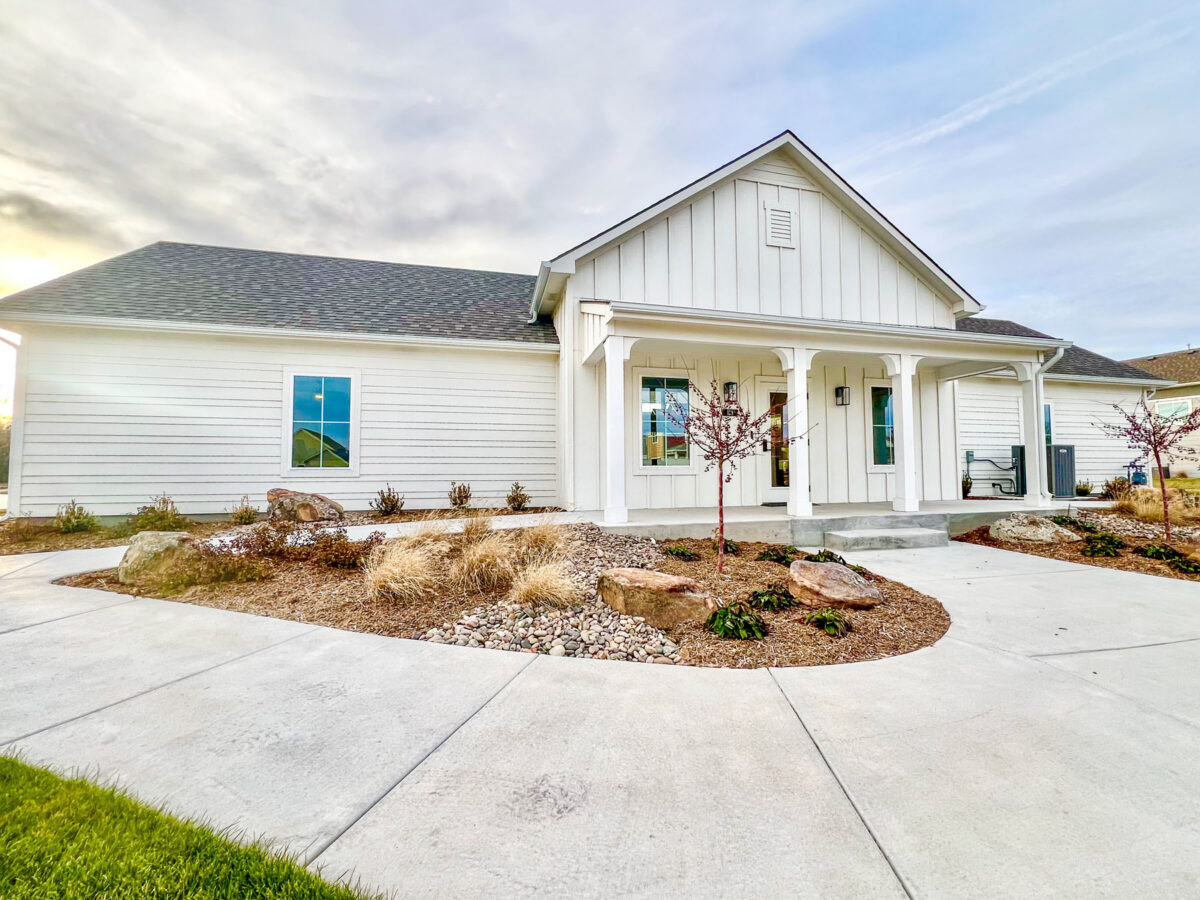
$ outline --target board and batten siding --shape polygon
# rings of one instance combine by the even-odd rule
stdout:
[[[1075,446],[1076,480],[1090,482],[1097,491],[1106,480],[1126,474],[1125,465],[1137,455],[1120,440],[1105,433],[1097,426],[1099,422],[1114,423],[1120,420],[1111,404],[1118,403],[1131,407],[1142,393],[1138,387],[1057,381],[1047,377],[1044,396],[1051,407],[1052,443]],[[1021,386],[1012,378],[980,378],[963,379],[957,386],[958,443],[961,462],[965,472],[967,450],[974,451],[976,458],[969,471],[974,481],[973,493],[979,495],[999,495],[1003,492],[995,486],[1002,483],[1011,491],[1013,472],[1005,472],[978,458],[992,458],[1003,464],[1010,460],[1012,445],[1024,443]]]
[[[952,308],[851,214],[823,193],[785,155],[773,154],[698,195],[591,257],[578,261],[569,293],[579,299],[615,300],[807,318],[954,328]],[[764,236],[764,205],[788,208],[796,231],[794,247],[768,246]]]
[[[406,497],[408,508],[445,507],[450,480],[470,483],[476,505],[500,503],[514,480],[523,483],[537,506],[558,503],[557,354],[477,348],[447,349],[390,344],[134,332],[130,330],[38,327],[25,332],[21,354],[22,421],[19,512],[43,517],[73,498],[100,515],[126,514],[155,494],[166,493],[187,513],[221,513],[245,495],[263,509],[268,488],[283,487],[326,494],[350,509],[364,509],[386,482]],[[341,374],[348,369],[359,378],[358,474],[342,475],[333,470],[306,470],[300,477],[284,475],[285,378],[289,372]]]

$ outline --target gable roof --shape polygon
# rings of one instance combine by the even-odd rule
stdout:
[[[1159,383],[1160,377],[1136,367],[1111,359],[1078,346],[1073,345],[1066,348],[1062,357],[1046,373],[1050,375],[1096,378],[1103,379],[1142,380]],[[955,327],[958,331],[983,334],[1046,338],[1050,336],[1010,320],[985,318],[972,316],[958,320]]]
[[[1200,382],[1200,348],[1186,348],[1188,349],[1159,354],[1128,360],[1127,363],[1166,379],[1170,379],[1183,384]]]
[[[527,299],[536,279],[527,275],[239,249],[172,242],[158,242],[0,299],[0,319],[19,321],[126,320],[311,332],[515,342],[525,344],[557,344],[553,326],[545,321],[528,322]]]
[[[681,203],[691,196],[719,182],[776,151],[788,153],[814,180],[819,188],[862,214],[886,245],[934,283],[942,286],[957,302],[956,312],[971,315],[985,308],[951,276],[790,130],[785,131],[568,250],[542,265],[536,288],[530,300],[531,316],[540,313],[542,295],[551,272],[573,272],[575,261],[614,241]]]

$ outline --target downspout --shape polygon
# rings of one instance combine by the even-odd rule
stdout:
[[[15,353],[20,354],[20,344],[0,334],[0,341],[12,347]],[[13,517],[11,498],[10,493],[10,500],[4,513],[0,517],[0,522],[6,521]],[[9,482],[10,488],[12,481],[12,472],[10,468],[9,477]],[[12,438],[12,430],[10,427],[10,442]],[[10,463],[11,461],[11,444],[10,446]],[[15,411],[15,401],[14,403],[14,413]]]
[[[1039,452],[1045,453],[1046,439],[1044,423],[1045,419],[1045,399],[1044,376],[1048,370],[1062,358],[1065,353],[1066,347],[1057,347],[1048,360],[1044,361],[1035,374],[1035,393],[1037,400],[1037,420],[1039,424],[1038,432],[1040,439]],[[1043,467],[1043,477],[1039,486],[1039,495],[1045,503],[1052,504],[1054,498],[1048,487],[1050,475],[1049,468],[1050,463],[1048,455]]]

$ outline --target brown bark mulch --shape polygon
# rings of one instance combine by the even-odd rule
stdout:
[[[130,533],[101,526],[90,531],[64,534],[48,523],[34,523],[19,518],[0,523],[0,556],[21,554],[107,547],[128,544],[132,537]],[[203,538],[232,527],[228,522],[190,523],[186,530],[198,538]]]
[[[1083,542],[1056,544],[1002,541],[991,537],[987,525],[951,538],[956,541],[1103,568],[1115,569],[1191,581],[1200,581],[1200,575],[1181,572],[1171,567],[1164,561],[1145,558],[1134,553],[1132,549],[1140,543],[1132,538],[1121,538],[1130,546],[1115,557],[1092,557],[1082,554]]]
[[[950,625],[950,616],[937,600],[871,572],[865,576],[878,587],[886,600],[873,609],[844,611],[852,631],[838,639],[803,621],[811,610],[801,605],[778,613],[756,610],[768,624],[768,637],[757,641],[740,641],[718,637],[704,628],[702,622],[687,622],[667,632],[683,649],[685,662],[692,665],[749,668],[769,666],[811,666],[863,661],[903,654],[930,645],[942,637]],[[740,541],[738,554],[726,554],[725,573],[716,574],[717,555],[711,540],[662,541],[663,546],[682,545],[700,555],[700,559],[690,562],[664,555],[659,569],[668,573],[691,577],[706,587],[713,596],[726,604],[747,600],[751,592],[777,582],[787,585],[788,567],[754,559],[771,544]]]

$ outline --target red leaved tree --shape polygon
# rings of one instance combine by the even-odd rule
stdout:
[[[1165,538],[1169,542],[1172,538],[1169,514],[1169,497],[1164,476],[1164,462],[1173,458],[1195,458],[1197,454],[1193,448],[1184,446],[1183,442],[1191,434],[1200,430],[1200,407],[1186,416],[1164,417],[1151,410],[1142,397],[1130,412],[1118,405],[1112,405],[1124,421],[1113,423],[1098,423],[1100,428],[1111,435],[1124,439],[1128,447],[1152,458],[1160,474],[1159,480],[1164,519]]]
[[[716,541],[718,552],[717,573],[724,572],[725,546],[724,487],[731,481],[739,463],[755,452],[762,442],[772,437],[770,409],[755,418],[740,402],[725,399],[716,380],[712,381],[709,392],[703,391],[689,380],[688,389],[690,400],[685,410],[676,398],[670,401],[665,410],[666,418],[685,433],[692,448],[700,453],[705,461],[705,472],[716,468],[718,476],[717,508],[718,518]],[[785,438],[776,432],[774,441],[790,443],[797,437]]]

